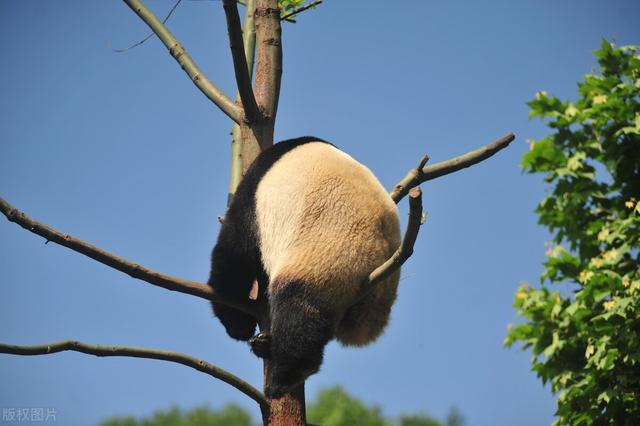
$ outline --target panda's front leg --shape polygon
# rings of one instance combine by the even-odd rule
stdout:
[[[221,237],[212,254],[212,270],[208,283],[218,295],[229,300],[245,301],[251,297],[253,285],[257,275],[255,264],[253,260],[235,246],[231,246],[221,232]],[[229,336],[237,340],[247,341],[254,335],[257,323],[254,316],[219,302],[211,301],[214,313],[224,326]]]
[[[264,359],[269,359],[271,355],[271,335],[265,332],[261,332],[254,336],[248,341],[251,351],[257,356]]]

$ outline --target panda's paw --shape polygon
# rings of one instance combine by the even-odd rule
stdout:
[[[266,359],[270,357],[271,347],[271,335],[262,332],[250,338],[248,342],[250,346],[252,352],[258,357]]]

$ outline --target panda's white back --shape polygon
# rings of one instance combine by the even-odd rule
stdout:
[[[256,192],[256,217],[263,264],[272,284],[292,280],[303,281],[312,285],[323,298],[331,297],[339,314],[343,314],[359,290],[359,285],[370,272],[389,258],[400,244],[400,235],[397,209],[387,192],[370,170],[330,144],[311,142],[296,147],[281,157],[261,179]],[[398,277],[395,273],[389,284],[394,300]]]

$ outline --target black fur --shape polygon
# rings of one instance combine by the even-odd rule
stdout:
[[[266,396],[270,398],[279,398],[319,370],[323,358],[324,346],[333,338],[332,317],[329,309],[325,309],[322,301],[316,299],[305,290],[310,287],[307,283],[297,281],[271,283],[276,290],[271,292],[270,304],[271,326],[270,357],[271,363],[269,368],[267,381],[268,386],[265,390]]]
[[[247,300],[254,280],[258,281],[260,290],[266,289],[269,281],[264,270],[260,253],[255,215],[255,195],[259,182],[268,171],[284,154],[303,144],[311,142],[327,142],[315,137],[303,137],[280,142],[260,154],[252,164],[238,187],[225,216],[216,245],[212,254],[212,270],[208,283],[219,295],[238,300]],[[257,322],[254,317],[230,307],[212,301],[213,311],[225,327],[227,332],[233,339],[248,340],[254,335]]]
[[[251,338],[250,338],[248,342],[251,350],[255,355],[261,358],[265,359],[269,359],[271,356],[271,335],[267,333],[261,332]]]

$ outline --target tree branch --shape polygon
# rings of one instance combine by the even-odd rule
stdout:
[[[359,303],[374,289],[376,285],[400,268],[413,253],[413,248],[419,232],[422,221],[422,192],[420,188],[414,187],[409,192],[409,207],[410,205],[409,219],[401,245],[389,259],[373,271],[362,285],[364,290],[358,296],[352,305]],[[426,155],[421,164],[424,165],[428,158]]]
[[[151,31],[146,37],[139,41],[127,47],[123,48],[116,48],[111,50],[117,53],[123,53],[128,51],[141,45],[147,41],[155,35],[155,33]],[[171,8],[169,12],[162,21],[162,24],[165,24],[180,4],[182,0],[177,0],[173,7]]]
[[[234,66],[234,72],[236,79],[239,94],[244,108],[245,118],[248,122],[254,122],[260,119],[260,112],[258,108],[251,84],[251,79],[248,68],[245,51],[241,25],[236,3],[236,0],[223,0],[223,6],[225,13],[227,24],[230,45]]]
[[[254,17],[255,11],[255,0],[247,0],[245,7],[246,7],[242,30],[243,45],[247,67],[247,71],[249,75],[249,80],[251,80],[253,75],[255,54],[255,41],[256,41]]]
[[[52,241],[58,244],[80,253],[117,270],[126,273],[132,277],[169,290],[188,294],[234,307],[248,313],[254,313],[253,303],[249,300],[244,304],[225,299],[215,294],[210,285],[162,274],[130,261],[112,254],[68,234],[64,234],[44,224],[38,222],[16,209],[2,198],[0,198],[0,211],[6,216],[8,220],[17,224],[29,231],[43,237],[48,241]]]
[[[281,32],[280,21],[280,11],[277,0],[257,0],[255,14],[256,42],[256,73],[255,92],[258,104],[266,118],[271,122],[275,121],[280,90],[282,70]]]
[[[509,133],[503,137],[479,149],[443,162],[430,166],[426,166],[430,156],[425,155],[416,168],[411,170],[394,188],[389,195],[397,204],[405,195],[409,194],[409,201],[410,207],[409,220],[402,243],[396,252],[384,263],[374,270],[363,284],[364,289],[353,304],[361,302],[375,287],[379,283],[402,266],[413,253],[413,249],[422,221],[422,191],[416,186],[421,183],[451,173],[478,163],[490,157],[507,146],[515,139],[515,135]]]
[[[436,164],[431,166],[417,168],[412,170],[397,184],[394,187],[390,194],[393,200],[397,203],[408,193],[411,188],[415,187],[423,182],[443,176],[471,166],[480,162],[492,156],[496,153],[509,145],[515,138],[515,134],[509,133],[501,138],[483,147],[460,156]]]
[[[174,36],[150,10],[139,0],[123,0],[151,29],[158,37],[168,49],[170,53],[194,83],[201,91],[208,98],[233,120],[238,123],[242,120],[243,114],[243,109],[236,104],[219,89],[216,85],[211,82],[190,57],[185,50]]]
[[[0,353],[19,355],[45,355],[65,351],[74,351],[101,357],[112,356],[123,356],[161,360],[177,363],[187,366],[216,378],[234,387],[258,403],[262,409],[268,409],[268,402],[262,393],[248,383],[236,376],[206,361],[192,357],[188,355],[172,351],[137,347],[102,345],[93,345],[77,341],[62,341],[58,342],[31,346],[23,346],[0,343]]]
[[[233,122],[232,131],[231,154],[230,169],[229,188],[227,202],[228,207],[233,195],[243,176],[243,151],[247,151],[245,145],[253,143],[248,138],[247,126],[244,126],[244,132],[239,124]],[[253,74],[255,54],[255,24],[254,20],[255,6],[255,0],[247,0],[245,10],[242,32],[247,69],[250,79]],[[236,99],[241,95],[237,92]]]

